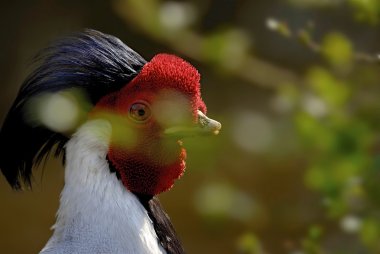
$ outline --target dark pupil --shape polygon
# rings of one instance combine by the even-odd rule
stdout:
[[[138,109],[138,111],[137,112],[139,116],[144,116],[145,114],[145,110],[143,109]]]

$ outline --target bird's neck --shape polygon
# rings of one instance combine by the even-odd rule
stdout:
[[[110,172],[106,158],[111,128],[107,121],[96,120],[87,123],[83,126],[79,130],[68,143],[66,149],[65,185],[61,195],[60,205],[57,216],[57,221],[54,227],[54,233],[42,253],[50,253],[49,250],[62,249],[69,253],[166,253],[159,244],[155,231],[147,212],[136,197],[124,187],[114,174]]]

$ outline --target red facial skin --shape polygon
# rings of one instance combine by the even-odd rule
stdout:
[[[110,161],[120,175],[123,185],[132,192],[147,195],[155,195],[168,190],[173,186],[175,180],[181,177],[185,169],[186,150],[181,146],[177,139],[163,137],[164,127],[156,120],[154,115],[144,122],[137,122],[128,117],[132,104],[142,101],[152,105],[161,91],[174,91],[183,95],[188,103],[188,114],[191,122],[195,123],[197,119],[197,109],[206,112],[206,107],[200,96],[200,75],[194,67],[182,59],[172,55],[159,54],[144,66],[139,74],[119,91],[108,95],[102,98],[95,107],[94,112],[108,111],[122,116],[129,128],[133,128],[136,138],[136,143],[131,147],[126,147],[118,144],[116,135],[112,135],[108,155]]]

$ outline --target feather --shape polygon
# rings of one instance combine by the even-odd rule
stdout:
[[[0,134],[0,168],[7,180],[14,189],[20,189],[23,181],[27,187],[31,187],[32,179],[32,168],[38,165],[53,149],[55,157],[64,154],[64,147],[68,139],[65,135],[53,131],[41,125],[31,125],[25,118],[27,102],[33,98],[44,93],[62,91],[67,89],[76,88],[83,90],[92,104],[96,104],[101,97],[118,90],[125,85],[137,75],[146,62],[141,56],[127,46],[116,37],[93,30],[88,29],[81,33],[74,34],[53,44],[40,52],[34,59],[34,69],[24,82],[3,124]]]
[[[135,193],[141,203],[145,208],[152,222],[159,241],[161,245],[166,251],[169,254],[184,254],[185,252],[182,245],[172,224],[169,217],[162,207],[159,200],[156,196],[143,195]]]

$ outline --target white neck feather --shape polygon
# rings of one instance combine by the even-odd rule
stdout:
[[[60,205],[57,216],[57,222],[53,227],[55,232],[41,253],[45,254],[50,253],[111,253],[115,254],[120,253],[139,254],[166,253],[159,244],[151,221],[146,211],[134,194],[130,193],[110,171],[106,157],[111,131],[111,127],[108,122],[101,120],[94,120],[83,125],[68,143],[66,149],[65,185],[61,195]]]

